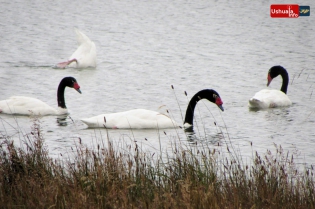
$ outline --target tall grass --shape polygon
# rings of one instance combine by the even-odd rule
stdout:
[[[76,153],[74,158],[67,160],[58,160],[50,157],[44,142],[44,138],[39,123],[36,119],[33,124],[31,133],[26,135],[23,146],[17,147],[11,140],[9,136],[2,136],[0,150],[0,202],[1,208],[315,208],[315,198],[313,168],[307,169],[303,172],[296,168],[294,162],[294,156],[284,152],[281,146],[275,145],[275,152],[269,151],[261,157],[257,152],[253,156],[252,163],[246,165],[235,157],[235,151],[228,149],[227,156],[222,155],[218,150],[207,147],[197,148],[189,148],[177,143],[173,145],[172,153],[163,157],[142,151],[136,142],[131,146],[126,147],[125,151],[115,149],[109,135],[104,144],[97,145],[94,149],[89,149],[79,141],[75,149]]]

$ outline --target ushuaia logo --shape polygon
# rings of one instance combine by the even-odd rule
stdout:
[[[270,6],[270,16],[273,18],[297,18],[300,16],[310,16],[310,7],[308,6],[300,6],[297,4],[273,4],[271,5]]]

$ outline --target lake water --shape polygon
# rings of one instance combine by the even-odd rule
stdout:
[[[221,112],[214,104],[204,101],[198,104],[195,114],[196,120],[195,135],[190,139],[182,129],[154,130],[109,130],[108,133],[113,141],[129,144],[136,140],[146,150],[154,152],[160,148],[167,152],[172,145],[173,138],[194,146],[195,142],[213,147],[223,147],[227,143],[235,147],[244,156],[251,156],[253,150],[263,153],[268,149],[274,150],[274,144],[281,145],[286,151],[299,154],[298,163],[315,164],[315,109],[314,105],[315,95],[314,89],[315,73],[315,28],[313,10],[315,1],[297,1],[301,5],[311,5],[311,16],[294,19],[270,19],[270,3],[289,3],[281,0],[275,1],[227,1],[200,0],[192,1],[181,0],[159,1],[147,0],[139,1],[127,0],[115,1],[82,0],[79,4],[68,1],[22,1],[14,0],[1,3],[0,12],[1,41],[0,60],[0,101],[16,94],[35,97],[56,107],[56,89],[61,79],[66,76],[74,76],[81,86],[82,96],[72,89],[66,89],[65,96],[71,118],[59,119],[54,115],[41,118],[41,125],[50,154],[54,156],[67,153],[81,137],[83,143],[89,145],[106,138],[106,129],[88,129],[79,119],[105,113],[117,112],[138,108],[156,110],[162,105],[166,105],[175,120],[181,123],[188,101],[197,91],[208,88],[215,89],[220,95],[224,103],[225,112]],[[257,111],[250,111],[247,106],[248,100],[258,91],[266,87],[267,70],[274,65],[282,65],[288,70],[290,78],[288,94],[293,103],[291,107]],[[97,69],[53,69],[56,63],[67,60],[77,46],[74,28],[81,30],[97,45]],[[30,131],[30,117],[0,114],[0,132],[17,140]],[[275,78],[270,88],[280,89],[282,78]]]

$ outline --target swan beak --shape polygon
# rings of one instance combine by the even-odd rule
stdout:
[[[222,105],[218,105],[219,108],[223,111],[224,111],[224,109]]]
[[[81,95],[82,93],[80,89],[80,88],[74,90],[78,91]]]
[[[271,76],[270,75],[269,73],[267,79],[268,80],[267,85],[268,86],[269,86],[272,80]]]

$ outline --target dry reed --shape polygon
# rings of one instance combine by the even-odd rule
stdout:
[[[94,149],[89,149],[79,142],[75,147],[76,155],[70,160],[57,160],[50,157],[45,144],[39,123],[36,119],[33,124],[31,133],[25,136],[23,147],[17,147],[8,136],[3,136],[1,140],[0,153],[0,202],[1,208],[315,208],[315,198],[313,168],[301,172],[295,167],[294,156],[284,152],[280,146],[276,146],[275,155],[269,150],[263,157],[256,153],[250,165],[245,165],[232,155],[233,151],[228,148],[227,157],[221,157],[218,150],[206,147],[193,149],[180,145],[174,145],[172,154],[168,154],[162,158],[142,151],[135,141],[134,146],[129,146],[127,152],[117,151],[109,138],[106,146],[99,145]]]

